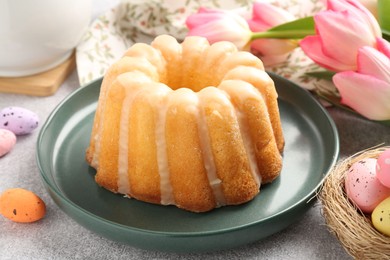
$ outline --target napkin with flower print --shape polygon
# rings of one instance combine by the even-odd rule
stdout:
[[[103,14],[94,21],[78,46],[76,51],[77,67],[80,84],[84,85],[102,76],[110,65],[122,56],[126,49],[136,42],[150,43],[154,37],[160,34],[169,34],[180,40],[187,36],[188,30],[185,22],[188,16],[197,12],[201,8],[231,10],[240,15],[249,18],[253,10],[253,0],[216,0],[212,1],[200,0],[188,0],[184,1],[168,0],[155,1],[123,0],[119,5]],[[294,48],[291,52],[281,53],[279,57],[274,57],[270,63],[266,65],[266,69],[289,79],[309,90],[320,89],[324,91],[331,91],[335,88],[329,81],[308,76],[306,72],[313,72],[321,70],[319,66],[306,56],[300,48]],[[268,0],[270,4],[289,13],[288,17],[281,16],[279,20],[275,19],[274,23],[310,16],[325,8],[323,0],[304,0],[300,1],[282,0]],[[256,51],[265,51],[259,46]],[[252,28],[263,25],[256,23]],[[288,48],[289,44],[284,44],[283,48]]]
[[[221,6],[222,2],[215,1],[210,4],[214,7],[209,7],[201,1],[192,2],[188,0],[185,6],[167,0],[160,2],[150,1],[146,2],[130,1],[123,2],[117,12],[118,19],[112,24],[118,36],[121,31],[128,41],[122,40],[122,47],[128,48],[134,41],[149,42],[158,34],[171,34],[180,40],[186,36],[197,35],[206,37],[212,43],[222,40],[230,41],[240,49],[250,51],[258,55],[263,61],[266,68],[326,97],[332,97],[340,107],[350,108],[371,120],[390,120],[390,109],[387,104],[388,78],[388,64],[390,57],[390,45],[382,36],[382,31],[377,20],[369,10],[357,0],[329,0],[315,4],[327,3],[325,7],[312,8],[313,15],[306,14],[302,20],[294,16],[287,6],[281,6],[283,1],[276,2],[260,0],[254,2],[232,1],[225,1],[233,6]],[[328,80],[322,81],[322,77],[315,78],[308,76],[315,74],[320,66],[329,70]],[[361,93],[366,93],[375,98],[369,100]],[[378,4],[386,5],[387,1],[379,0]],[[93,78],[93,74],[89,74],[86,79]],[[115,58],[115,55],[106,55],[110,58]],[[378,70],[384,73],[370,73]],[[377,87],[372,95],[373,85]],[[105,44],[105,50],[111,49]],[[373,48],[361,49],[366,46]],[[235,3],[241,7],[234,7]],[[333,75],[333,81],[329,80]]]

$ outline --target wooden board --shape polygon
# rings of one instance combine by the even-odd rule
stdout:
[[[70,58],[58,66],[48,71],[30,76],[20,77],[0,77],[0,92],[9,93],[23,94],[37,96],[48,96],[54,94],[67,77],[74,69],[76,67],[75,54],[73,53]]]

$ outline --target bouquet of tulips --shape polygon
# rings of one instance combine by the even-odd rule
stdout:
[[[189,16],[185,22],[189,30],[188,35],[197,35],[206,37],[210,43],[223,40],[231,41],[241,50],[250,50],[261,56],[265,65],[277,62],[287,57],[288,53],[297,47],[301,48],[306,55],[316,63],[325,69],[323,73],[316,73],[317,77],[330,77],[334,84],[340,96],[338,104],[352,109],[368,119],[389,122],[390,118],[390,44],[387,40],[390,35],[390,18],[388,14],[390,10],[390,0],[378,0],[377,19],[363,4],[356,0],[326,0],[326,10],[320,11],[311,17],[296,19],[286,11],[263,1],[254,1],[251,17],[245,17],[237,11],[233,11],[200,8],[198,12]]]

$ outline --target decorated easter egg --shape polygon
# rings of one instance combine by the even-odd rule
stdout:
[[[384,234],[388,236],[390,236],[390,197],[384,200],[379,204],[377,206],[372,213],[371,218],[374,227],[379,231]]]
[[[377,160],[377,165],[376,171],[377,177],[382,184],[390,188],[390,149],[388,149],[386,150],[380,154]]]
[[[19,107],[6,107],[0,111],[0,129],[6,129],[13,132],[16,135],[22,135],[31,133],[38,126],[39,120],[37,114],[27,109]]]
[[[11,151],[14,146],[15,146],[16,140],[17,139],[14,133],[8,130],[4,129],[0,129],[0,157],[4,156],[6,154]]]
[[[27,223],[36,221],[44,217],[46,211],[46,207],[44,202],[37,195],[30,191],[24,189],[18,188],[12,188],[4,191],[0,196],[0,214],[9,219],[13,221],[18,222]]]
[[[349,169],[346,175],[345,184],[345,188],[348,198],[355,203],[356,206],[366,213],[371,213],[374,209],[381,201],[390,196],[390,188],[383,185],[381,183],[376,177],[376,159],[372,158],[367,158],[354,163]]]

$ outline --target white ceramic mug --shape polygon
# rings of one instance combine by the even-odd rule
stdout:
[[[91,18],[91,0],[0,0],[0,77],[17,77],[30,75],[46,71],[60,64],[69,57],[87,29]]]

